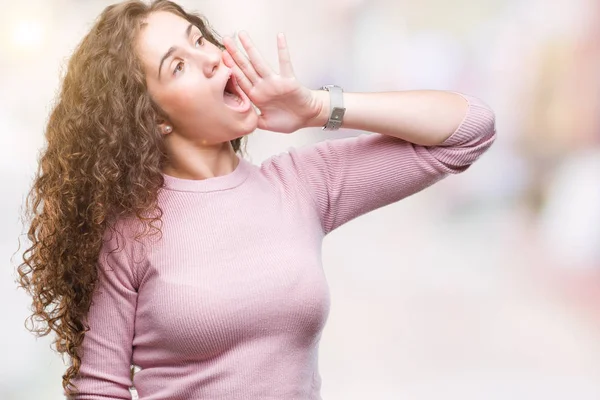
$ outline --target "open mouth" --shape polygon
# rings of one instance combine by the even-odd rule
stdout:
[[[240,112],[245,111],[249,108],[250,102],[248,98],[242,92],[233,74],[231,74],[225,86],[223,93],[223,99],[225,103],[228,107]]]

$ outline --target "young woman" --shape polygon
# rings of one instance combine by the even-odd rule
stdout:
[[[452,92],[426,91],[372,93],[342,93],[340,89],[310,90],[295,79],[284,36],[278,36],[279,72],[269,69],[247,34],[239,34],[248,58],[226,37],[221,43],[205,20],[168,1],[160,0],[148,5],[136,0],[108,6],[73,54],[46,129],[47,145],[27,204],[31,219],[29,237],[32,242],[19,269],[21,282],[33,297],[33,320],[43,324],[31,329],[39,334],[56,333],[56,349],[71,361],[62,383],[69,397],[79,399],[130,399],[130,387],[135,385],[140,399],[319,399],[318,343],[329,312],[329,294],[320,258],[323,237],[349,220],[406,197],[451,174],[465,171],[495,140],[494,112],[476,98]],[[242,138],[258,128],[285,133],[308,127],[338,128],[342,127],[373,132],[346,139],[329,140],[278,154],[256,166],[240,156]],[[131,366],[139,367],[132,381]]]

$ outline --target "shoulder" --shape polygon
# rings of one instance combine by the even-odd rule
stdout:
[[[127,276],[133,287],[137,287],[146,265],[147,256],[146,252],[150,247],[150,238],[148,236],[148,227],[145,227],[145,223],[134,217],[127,217],[118,219],[104,229],[103,241],[99,257],[100,267],[105,271],[113,271]]]

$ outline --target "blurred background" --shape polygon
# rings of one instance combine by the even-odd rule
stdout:
[[[453,90],[480,97],[496,111],[498,138],[492,149],[462,175],[452,176],[421,193],[347,223],[324,239],[323,262],[331,292],[332,309],[319,346],[323,399],[547,399],[600,400],[600,2],[596,0],[302,0],[180,0],[182,6],[203,13],[222,36],[246,29],[266,59],[276,66],[276,33],[286,32],[297,78],[311,89],[333,82],[353,92],[424,89]],[[62,359],[50,349],[50,338],[35,339],[23,326],[31,299],[15,287],[15,270],[26,244],[19,216],[44,143],[44,127],[70,53],[110,1],[56,0],[3,1],[0,17],[0,145],[1,207],[0,250],[5,267],[0,270],[0,302],[2,309],[0,337],[0,400],[62,399],[61,376],[65,369]],[[289,135],[258,131],[249,136],[249,158],[256,165],[277,152],[326,139],[361,134],[356,131],[323,132],[319,129],[305,129]]]

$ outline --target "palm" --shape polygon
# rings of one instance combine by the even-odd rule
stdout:
[[[279,64],[280,70],[279,75],[269,68],[247,34],[243,31],[239,37],[248,54],[249,59],[242,54],[230,38],[224,38],[225,47],[224,58],[226,65],[232,69],[238,83],[242,89],[261,113],[258,122],[258,128],[285,133],[291,133],[306,125],[307,121],[316,116],[318,112],[317,104],[310,90],[300,84],[294,75],[284,36],[278,36]]]

